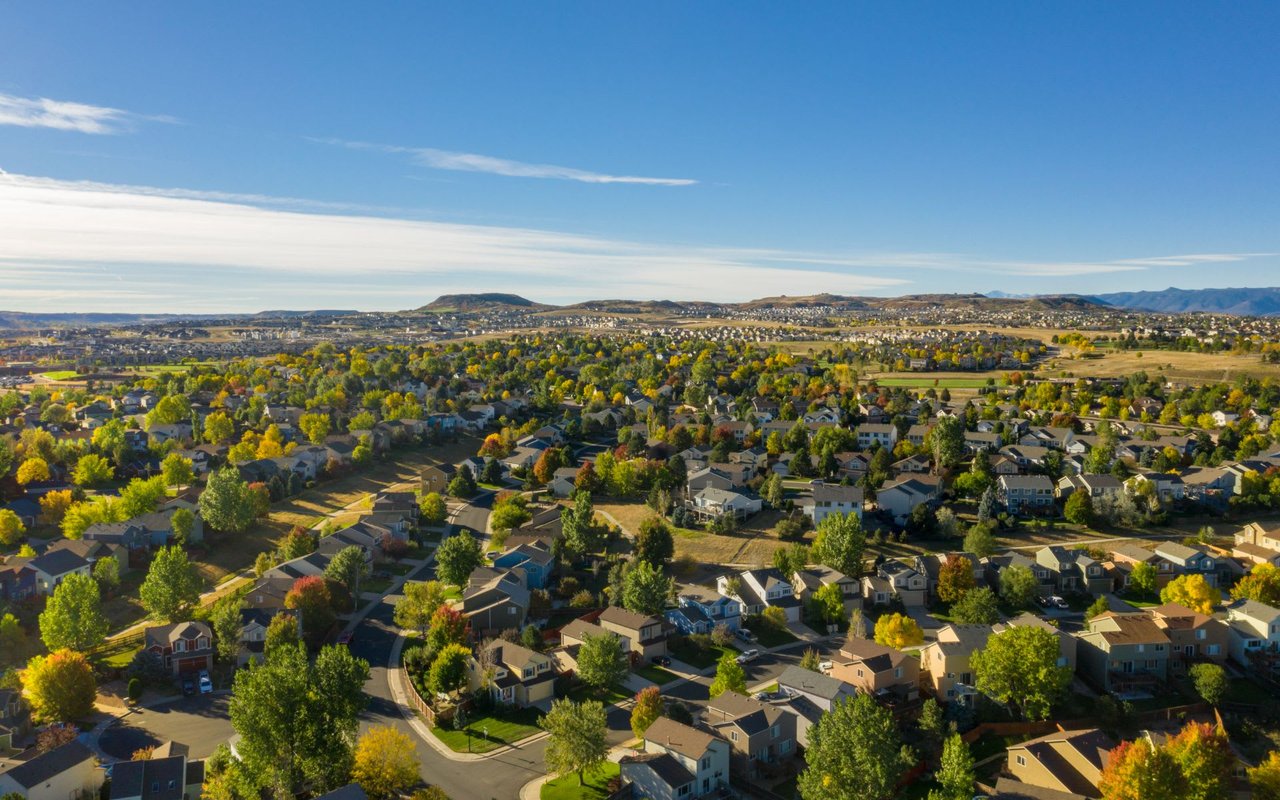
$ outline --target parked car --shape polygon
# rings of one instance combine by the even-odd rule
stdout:
[[[1053,595],[1054,596],[1043,597],[1039,598],[1040,604],[1045,608],[1070,609],[1069,603],[1062,596]]]
[[[201,671],[199,677],[199,689],[201,694],[208,694],[213,691],[213,687],[210,676],[207,671]]]
[[[344,646],[349,646],[353,639],[353,632],[349,631],[344,631],[337,636],[336,644]]]
[[[826,660],[819,663],[819,671],[824,674],[828,674],[833,668],[833,664],[831,660]]]
[[[196,690],[194,681],[189,677],[182,680],[182,691],[185,696],[189,696],[194,695]]]
[[[745,642],[752,643],[757,640],[756,636],[748,629],[744,628],[739,628],[735,633],[736,637]]]
[[[661,666],[668,666],[672,663],[670,658],[664,655],[656,655],[651,658],[651,661],[655,664]]]
[[[744,664],[754,660],[759,657],[759,651],[753,648],[743,651],[736,659],[737,664]]]

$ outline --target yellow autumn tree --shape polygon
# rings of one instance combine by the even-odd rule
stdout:
[[[382,800],[400,795],[418,781],[419,767],[414,744],[406,734],[390,726],[377,726],[372,728],[360,738],[357,744],[351,776],[373,800]]]
[[[874,640],[879,644],[898,649],[922,644],[924,639],[923,632],[919,625],[911,618],[899,613],[894,613],[881,616],[876,623],[874,631]]]
[[[1210,615],[1221,600],[1221,592],[1208,584],[1203,575],[1197,574],[1180,575],[1161,590],[1160,598],[1163,603],[1174,603],[1203,614]]]

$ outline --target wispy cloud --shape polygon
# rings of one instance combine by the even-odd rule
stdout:
[[[90,134],[113,134],[132,129],[139,121],[176,122],[172,117],[142,115],[115,108],[44,98],[28,98],[0,93],[0,125],[73,131]]]
[[[529,163],[485,155],[432,148],[419,148],[332,139],[312,139],[318,142],[359,150],[408,155],[413,162],[421,166],[436,169],[484,173],[513,177],[565,180],[594,184],[632,184],[666,186],[685,186],[697,184],[696,179],[617,175],[549,164]]]

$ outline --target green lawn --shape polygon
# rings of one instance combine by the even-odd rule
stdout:
[[[706,649],[700,649],[689,640],[685,639],[669,646],[671,656],[698,669],[702,669],[714,666],[724,654],[732,654],[736,656],[736,652],[728,648],[712,645]]]
[[[500,718],[489,716],[470,717],[466,730],[456,730],[436,727],[431,730],[438,739],[455,752],[468,752],[468,738],[471,753],[484,753],[513,744],[541,731],[535,722],[540,714],[536,709],[522,709],[508,713]]]
[[[361,592],[383,593],[389,589],[392,583],[392,578],[367,578],[361,582],[359,588]]]
[[[579,683],[568,692],[568,697],[576,702],[580,703],[589,700],[601,701],[606,706],[631,699],[632,695],[626,691],[615,687],[602,690],[595,689]]]
[[[541,788],[541,800],[601,800],[609,796],[608,785],[611,780],[619,775],[621,769],[617,763],[608,761],[597,770],[587,772],[583,777],[583,783],[579,784],[579,776],[575,773],[567,774],[547,782]]]
[[[652,664],[646,664],[636,669],[636,673],[658,685],[662,685],[679,679],[679,676],[659,666]]]
[[[79,374],[73,370],[59,370],[42,373],[38,377],[53,381],[63,381],[75,378]]]
[[[406,575],[414,569],[414,565],[401,563],[397,563],[388,565],[383,568],[388,572],[397,576],[402,576]]]
[[[758,622],[747,626],[757,638],[759,647],[770,648],[793,643],[798,641],[797,637],[784,628],[777,628],[762,622]]]
[[[987,386],[987,378],[933,378],[926,372],[917,377],[871,378],[878,386],[890,387],[905,387],[973,389]],[[1006,382],[997,379],[996,384],[1001,386]]]

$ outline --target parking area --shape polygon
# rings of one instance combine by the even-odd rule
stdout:
[[[229,694],[211,694],[188,697],[160,706],[137,710],[103,732],[100,742],[102,748],[108,755],[121,760],[128,760],[135,751],[173,740],[188,746],[190,758],[198,759],[209,756],[219,744],[227,741],[234,733],[228,715]]]

